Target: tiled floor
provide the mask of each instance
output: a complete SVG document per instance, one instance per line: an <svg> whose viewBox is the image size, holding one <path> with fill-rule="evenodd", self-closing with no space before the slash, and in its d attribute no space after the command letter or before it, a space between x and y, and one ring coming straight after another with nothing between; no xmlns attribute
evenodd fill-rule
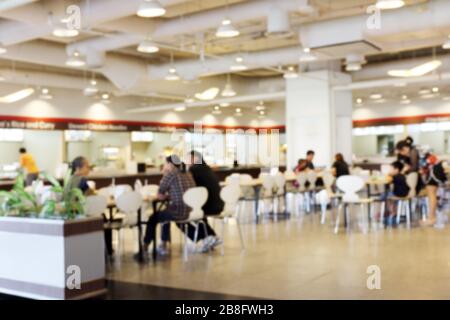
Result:
<svg viewBox="0 0 450 320"><path fill-rule="evenodd" d="M193 254L188 262L182 262L177 228L172 228L174 241L171 256L148 264L140 265L133 261L132 256L136 240L131 230L126 233L126 251L122 260L109 270L108 278L120 281L164 287L214 293L233 296L279 299L450 299L450 225L443 229L425 228L416 227L410 230L403 228L380 230L372 230L367 233L361 233L357 224L353 225L350 233L333 234L331 224L319 225L319 215L315 214L276 222L267 220L257 225L250 223L243 225L247 249L242 253L235 225L226 225L225 255L221 256L218 250L210 254ZM367 268L371 265L378 265L381 270L381 290L367 290ZM164 299L165 292L161 292L160 298Z"/></svg>

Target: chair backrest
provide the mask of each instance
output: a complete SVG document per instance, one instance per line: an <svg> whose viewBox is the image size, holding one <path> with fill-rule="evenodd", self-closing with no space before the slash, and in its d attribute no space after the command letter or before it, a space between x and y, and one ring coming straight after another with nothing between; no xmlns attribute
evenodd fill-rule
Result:
<svg viewBox="0 0 450 320"><path fill-rule="evenodd" d="M290 170L286 170L284 173L284 175L287 181L288 180L296 180L296 175L294 171Z"/></svg>
<svg viewBox="0 0 450 320"><path fill-rule="evenodd" d="M350 174L353 175L359 175L363 169L360 167L352 167L354 168L350 168Z"/></svg>
<svg viewBox="0 0 450 320"><path fill-rule="evenodd" d="M299 190L302 191L305 189L305 185L307 181L307 174L304 170L297 175L297 181L299 186Z"/></svg>
<svg viewBox="0 0 450 320"><path fill-rule="evenodd" d="M187 190L183 195L183 202L187 205L192 209L189 215L189 220L198 220L203 218L204 214L202 207L206 203L208 196L208 190L204 187L194 187Z"/></svg>
<svg viewBox="0 0 450 320"><path fill-rule="evenodd" d="M347 202L358 201L359 197L357 193L359 191L364 187L365 183L363 179L359 176L351 175L345 175L347 176L342 176L337 179L336 184L339 189L344 193L343 200L343 201Z"/></svg>
<svg viewBox="0 0 450 320"><path fill-rule="evenodd" d="M115 199L117 199L124 193L133 191L132 187L130 185L126 184L121 184L123 185L118 185L114 186L113 191L113 195Z"/></svg>
<svg viewBox="0 0 450 320"><path fill-rule="evenodd" d="M317 173L313 170L309 170L307 173L307 179L310 183L312 187L314 187L317 179Z"/></svg>
<svg viewBox="0 0 450 320"><path fill-rule="evenodd" d="M416 195L416 189L418 182L418 173L416 172L412 172L408 174L406 178L407 185L408 185L410 189L409 194L410 197L415 197Z"/></svg>
<svg viewBox="0 0 450 320"><path fill-rule="evenodd" d="M121 195L116 198L116 205L120 212L127 214L135 214L139 209L142 205L143 200L142 197L140 193L135 191L126 191L128 192L123 192Z"/></svg>
<svg viewBox="0 0 450 320"><path fill-rule="evenodd" d="M242 183L251 182L253 179L251 175L247 174L240 174L239 176L241 184Z"/></svg>
<svg viewBox="0 0 450 320"><path fill-rule="evenodd" d="M223 201L224 201L225 205L223 211L223 212L227 214L232 215L237 212L236 211L236 210L240 195L240 189L235 185L228 185L221 189L220 196Z"/></svg>
<svg viewBox="0 0 450 320"><path fill-rule="evenodd" d="M322 179L324 183L324 185L327 190L331 190L332 187L335 181L335 177L334 176L331 172L328 171L323 173Z"/></svg>
<svg viewBox="0 0 450 320"><path fill-rule="evenodd" d="M94 195L86 197L85 208L86 216L94 217L99 216L104 213L107 207L108 203L107 199L103 196L99 195Z"/></svg>
<svg viewBox="0 0 450 320"><path fill-rule="evenodd" d="M274 175L275 184L278 189L283 189L286 183L286 179L284 174L280 172L278 172L278 173Z"/></svg>
<svg viewBox="0 0 450 320"><path fill-rule="evenodd" d="M239 187L240 181L240 175L238 174L231 174L225 178L225 182L227 185L230 184L238 185Z"/></svg>
<svg viewBox="0 0 450 320"><path fill-rule="evenodd" d="M146 185L141 188L140 191L141 194L143 198L145 198L151 196L155 196L158 194L159 186L160 185L153 184L149 184L151 185Z"/></svg>
<svg viewBox="0 0 450 320"><path fill-rule="evenodd" d="M135 183L134 184L134 190L140 192L143 187L143 185L140 179L136 179Z"/></svg>
<svg viewBox="0 0 450 320"><path fill-rule="evenodd" d="M104 187L97 190L96 191L97 194L102 196L108 199L112 197L114 195L113 192L113 187Z"/></svg>
<svg viewBox="0 0 450 320"><path fill-rule="evenodd" d="M272 195L275 184L275 180L274 177L269 174L265 173L261 173L259 177L262 181L263 193L264 196L268 196Z"/></svg>

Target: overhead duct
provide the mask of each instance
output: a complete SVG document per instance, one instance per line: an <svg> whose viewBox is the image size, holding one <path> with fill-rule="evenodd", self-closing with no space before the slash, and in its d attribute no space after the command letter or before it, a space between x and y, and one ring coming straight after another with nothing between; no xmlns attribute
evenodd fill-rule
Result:
<svg viewBox="0 0 450 320"><path fill-rule="evenodd" d="M266 35L270 37L283 38L288 37L293 35L290 24L289 15L289 11L283 9L275 5L271 9L267 18L267 30Z"/></svg>

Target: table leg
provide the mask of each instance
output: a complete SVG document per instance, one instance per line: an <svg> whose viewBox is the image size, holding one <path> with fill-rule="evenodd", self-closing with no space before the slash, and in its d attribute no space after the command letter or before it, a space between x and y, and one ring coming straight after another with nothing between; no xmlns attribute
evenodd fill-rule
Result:
<svg viewBox="0 0 450 320"><path fill-rule="evenodd" d="M153 262L156 262L157 256L157 238L156 233L157 225L156 223L153 232L153 237L152 244L153 242L152 254ZM153 214L156 214L157 210L157 202L153 202Z"/></svg>
<svg viewBox="0 0 450 320"><path fill-rule="evenodd" d="M260 186L256 186L254 187L255 205L255 213L256 221L258 224L259 220L259 216L258 214L259 210L259 206L260 190Z"/></svg>
<svg viewBox="0 0 450 320"><path fill-rule="evenodd" d="M138 254L139 262L143 262L144 260L144 255L142 243L142 225L141 227L142 219L142 212L140 207L137 212L137 218L138 236L138 246L139 250Z"/></svg>

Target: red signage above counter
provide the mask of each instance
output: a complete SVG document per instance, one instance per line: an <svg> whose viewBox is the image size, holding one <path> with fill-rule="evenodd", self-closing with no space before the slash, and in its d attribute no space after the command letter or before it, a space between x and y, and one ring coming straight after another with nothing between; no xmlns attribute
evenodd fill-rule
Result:
<svg viewBox="0 0 450 320"><path fill-rule="evenodd" d="M19 129L42 130L79 130L102 131L120 132L135 131L173 132L177 129L185 129L190 131L194 131L194 123L190 124L182 123L173 123L147 122L120 120L95 120L67 118L39 118L15 116L4 116L0 115L0 128ZM215 129L223 132L232 129L240 129L245 130L254 129L255 131L266 129L270 132L270 130L279 130L279 132L285 132L285 126L263 127L233 126L211 125L203 125L202 129Z"/></svg>

